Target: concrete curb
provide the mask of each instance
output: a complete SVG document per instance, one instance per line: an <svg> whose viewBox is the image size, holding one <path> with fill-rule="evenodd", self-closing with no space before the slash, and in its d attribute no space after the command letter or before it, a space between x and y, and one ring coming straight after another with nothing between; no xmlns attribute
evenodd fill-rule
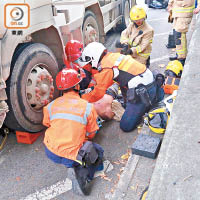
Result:
<svg viewBox="0 0 200 200"><path fill-rule="evenodd" d="M131 156L130 156L123 172L120 177L120 179L118 183L115 191L111 197L110 199L117 200L122 200L124 196L125 196L128 189L129 184L136 168L139 160L140 156L131 154Z"/></svg>

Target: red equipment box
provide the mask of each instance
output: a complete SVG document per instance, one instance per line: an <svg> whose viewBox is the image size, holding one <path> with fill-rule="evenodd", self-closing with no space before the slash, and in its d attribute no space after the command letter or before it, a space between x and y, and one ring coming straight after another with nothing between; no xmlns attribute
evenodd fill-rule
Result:
<svg viewBox="0 0 200 200"><path fill-rule="evenodd" d="M172 94L174 90L178 90L179 85L180 81L180 78L170 77L168 76L165 81L164 90L165 93L168 94Z"/></svg>
<svg viewBox="0 0 200 200"><path fill-rule="evenodd" d="M40 132L38 133L30 133L26 132L16 131L17 142L19 143L30 144L34 143L41 134Z"/></svg>

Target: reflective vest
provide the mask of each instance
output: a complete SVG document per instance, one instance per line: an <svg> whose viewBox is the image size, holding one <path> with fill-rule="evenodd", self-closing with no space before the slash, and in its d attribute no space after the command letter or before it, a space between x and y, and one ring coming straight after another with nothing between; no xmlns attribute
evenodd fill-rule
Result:
<svg viewBox="0 0 200 200"><path fill-rule="evenodd" d="M174 0L172 6L172 8L173 18L180 17L192 17L193 15L193 11L195 8L195 0Z"/></svg>
<svg viewBox="0 0 200 200"><path fill-rule="evenodd" d="M119 53L109 53L102 59L101 63L102 69L106 68L110 68L117 67L119 70L119 76L115 79L114 80L119 83L120 86L126 86L129 80L145 72L146 70L146 66L143 64L142 64L134 59L129 55L126 56Z"/></svg>
<svg viewBox="0 0 200 200"><path fill-rule="evenodd" d="M101 64L102 69L107 68L119 67L117 68L120 70L126 72L135 76L139 75L145 72L146 71L146 67L145 65L140 63L134 59L129 55L126 56L119 53L109 53L102 59Z"/></svg>
<svg viewBox="0 0 200 200"><path fill-rule="evenodd" d="M76 92L72 91L64 94L63 96L58 98L43 108L44 114L43 124L48 127L45 133L44 143L49 150L55 154L59 156L67 158L75 161L79 150L87 139L88 134L95 132L99 129L97 122L97 117L98 117L93 105L82 99L79 96Z"/></svg>
<svg viewBox="0 0 200 200"><path fill-rule="evenodd" d="M125 56L119 53L107 53L103 58L101 62L101 64L102 70L98 73L94 75L94 77L97 83L94 87L94 90L87 94L85 94L81 97L90 102L95 102L102 98L104 95L108 87L109 87L114 83L113 79L113 67L117 67L119 70L119 77L118 75L119 80L114 80L119 83L119 85L123 87L123 86L127 85L128 81L134 77L141 74L146 71L146 67L145 65L138 62L130 56Z"/></svg>

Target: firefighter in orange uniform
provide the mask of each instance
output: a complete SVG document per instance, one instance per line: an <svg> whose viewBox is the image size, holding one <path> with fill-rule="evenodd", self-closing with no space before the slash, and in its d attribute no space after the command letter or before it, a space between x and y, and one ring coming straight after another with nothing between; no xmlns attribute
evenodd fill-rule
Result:
<svg viewBox="0 0 200 200"><path fill-rule="evenodd" d="M64 164L68 168L73 168L70 170L77 178L72 180L72 184L77 182L79 186L80 192L86 195L88 194L88 186L93 177L96 170L102 169L103 150L101 146L90 141L96 134L99 128L98 121L98 117L93 105L80 98L79 93L80 88L79 84L85 75L82 69L78 71L74 69L74 63L70 70L70 65L57 74L56 81L57 88L63 92L63 96L56 99L43 108L44 114L43 123L47 128L44 139L45 149L47 157L56 163Z"/></svg>
<svg viewBox="0 0 200 200"><path fill-rule="evenodd" d="M96 74L95 73L94 77L97 83L94 88L91 92L82 96L82 97L90 102L96 101L102 98L105 93L107 93L115 98L116 92L111 89L105 90L108 88L115 82L117 82L121 89L122 94L126 103L126 108L124 113L120 122L120 127L123 131L127 132L133 130L137 125L140 121L145 112L147 112L151 105L163 99L164 95L164 91L161 87L164 81L164 76L161 82L156 76L155 78L150 70L144 65L134 59L129 55L123 55L119 53L115 53L107 52L106 48L100 43L96 42L92 42L87 45L84 49L81 56L82 60L86 62L87 57L87 63L91 64L91 67L95 68L100 72Z"/></svg>
<svg viewBox="0 0 200 200"><path fill-rule="evenodd" d="M91 92L96 84L96 81L94 77L97 72L98 74L98 70L92 68L91 65L80 60L83 49L83 43L79 41L75 40L71 40L69 41L68 41L65 47L65 51L67 58L67 62L70 62L78 64L84 71L86 75L86 77L81 81L80 86L81 90L80 91L81 94L83 99L84 99L87 93ZM107 94L103 94L105 95L99 100L98 96L93 98L92 101L88 100L90 101L88 102L93 102L98 115L104 120L114 119L118 120L119 117L120 119L121 112L122 114L124 110L121 106L120 107L118 102L116 101L113 102L113 97ZM103 85L100 86L104 88L104 92L107 88L107 84ZM113 112L112 107L113 109L117 108L118 112L116 113ZM115 116L118 115L118 117ZM83 89L86 88L88 89Z"/></svg>

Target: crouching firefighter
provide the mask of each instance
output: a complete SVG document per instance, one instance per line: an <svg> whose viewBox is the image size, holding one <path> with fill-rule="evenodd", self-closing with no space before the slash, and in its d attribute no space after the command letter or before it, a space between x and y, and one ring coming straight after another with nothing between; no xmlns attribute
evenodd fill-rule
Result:
<svg viewBox="0 0 200 200"><path fill-rule="evenodd" d="M130 13L130 21L131 21L127 28L121 33L121 36L120 41L116 41L116 50L119 51L121 50L121 53L126 55L130 55L135 59L148 67L150 66L150 54L152 50L152 42L154 34L154 30L153 29L146 21L146 13L144 9L140 6L136 5L131 8Z"/></svg>
<svg viewBox="0 0 200 200"><path fill-rule="evenodd" d="M68 168L68 174L72 180L73 189L79 194L89 195L90 182L93 178L95 171L103 169L102 159L103 157L103 150L101 146L88 140L93 139L99 128L98 122L98 117L93 105L80 98L79 93L79 84L85 75L81 68L78 72L73 65L71 69L68 67L59 72L56 78L56 82L57 88L63 92L63 96L56 99L43 108L44 113L43 124L48 127L45 133L44 141L45 147L45 152L48 158L56 163L63 164Z"/></svg>
<svg viewBox="0 0 200 200"><path fill-rule="evenodd" d="M112 85L114 81L118 83L121 89L122 94L126 105L125 111L120 121L120 127L123 131L128 132L136 128L142 117L154 103L163 99L164 95L164 91L161 87L162 83L158 85L151 71L147 69L145 65L140 63L134 59L129 55L123 55L119 53L115 53L107 52L106 48L100 43L96 42L92 42L87 45L84 49L82 53L82 60L86 60L85 57L91 65L99 71L95 76L97 83L94 88L91 92L87 94L87 99L89 100L93 98L94 96L100 99L104 93L111 95L115 98L116 92L112 90L110 86ZM101 85L106 83L108 90L102 90ZM158 78L158 84L160 81Z"/></svg>

